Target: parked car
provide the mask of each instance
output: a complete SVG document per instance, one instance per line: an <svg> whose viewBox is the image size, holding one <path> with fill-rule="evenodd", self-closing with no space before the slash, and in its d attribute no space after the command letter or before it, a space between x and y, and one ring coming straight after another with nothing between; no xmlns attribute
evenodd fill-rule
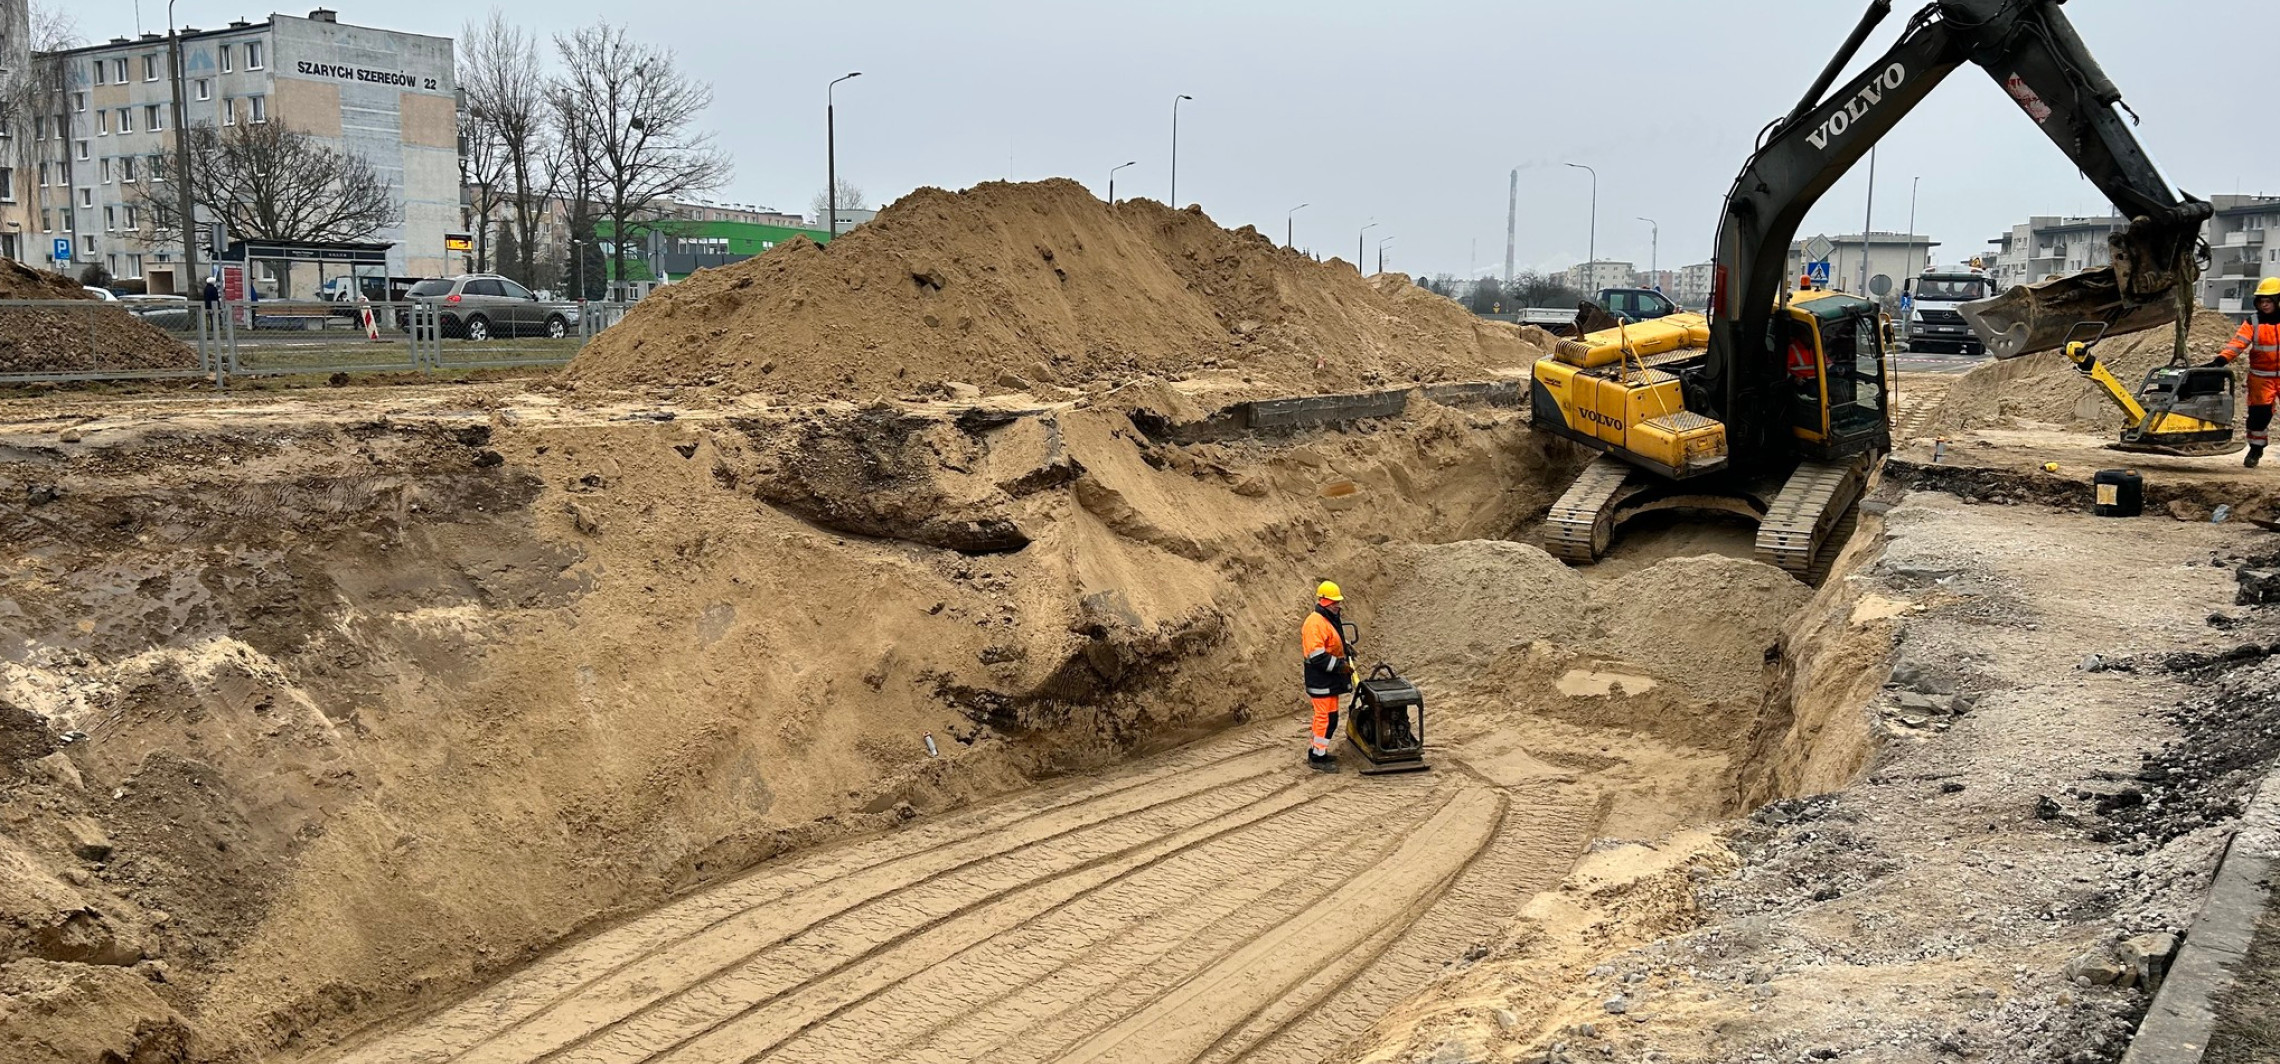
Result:
<svg viewBox="0 0 2280 1064"><path fill-rule="evenodd" d="M488 274L471 274L421 281L406 292L409 301L436 305L444 336L482 341L495 337L538 336L557 338L568 336L578 323L578 307L570 303L541 301L527 289L505 277ZM409 330L408 320L399 327Z"/></svg>
<svg viewBox="0 0 2280 1064"><path fill-rule="evenodd" d="M191 305L187 297L176 295L146 295L121 296L120 301L128 312L159 328L174 331L188 331L192 325Z"/></svg>
<svg viewBox="0 0 2280 1064"><path fill-rule="evenodd" d="M117 301L119 296L107 289L91 286L83 286L86 293L93 298L104 301Z"/></svg>

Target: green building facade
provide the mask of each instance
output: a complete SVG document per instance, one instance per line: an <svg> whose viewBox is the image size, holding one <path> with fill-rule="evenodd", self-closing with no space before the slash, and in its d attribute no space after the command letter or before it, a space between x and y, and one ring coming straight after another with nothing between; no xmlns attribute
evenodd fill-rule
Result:
<svg viewBox="0 0 2280 1064"><path fill-rule="evenodd" d="M699 269L721 266L756 256L786 241L803 236L816 243L827 243L831 235L823 230L734 221L698 221L678 219L638 220L629 224L624 277L611 279L638 282L681 279ZM616 226L607 219L596 222L596 235L605 247L605 261L609 261L608 246L615 240Z"/></svg>

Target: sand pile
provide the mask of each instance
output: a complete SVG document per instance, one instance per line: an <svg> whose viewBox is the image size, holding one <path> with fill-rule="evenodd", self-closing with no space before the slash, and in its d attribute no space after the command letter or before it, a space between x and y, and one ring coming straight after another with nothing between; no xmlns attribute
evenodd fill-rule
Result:
<svg viewBox="0 0 2280 1064"><path fill-rule="evenodd" d="M1993 426L2014 420L2038 421L2086 431L2117 431L2121 423L2119 411L2058 350L1980 365L1957 380L1930 426L1935 434ZM2148 370L2170 363L2174 347L2174 329L2164 327L2116 337L2097 345L2096 354L2126 386L2135 389ZM2196 314L2190 330L2187 353L2189 362L2196 365L2214 357L2238 327L2225 315L2205 309Z"/></svg>
<svg viewBox="0 0 2280 1064"><path fill-rule="evenodd" d="M0 260L0 300L85 300L87 308L55 309L0 307L0 373L193 367L198 363L195 351L115 304L95 301L79 283L57 274L33 270L11 260Z"/></svg>
<svg viewBox="0 0 2280 1064"><path fill-rule="evenodd" d="M614 386L713 384L803 397L874 398L938 392L946 380L998 391L1222 371L1231 379L1284 393L1347 390L1422 380L1481 379L1493 370L1523 368L1539 354L1512 326L1483 320L1395 275L1369 281L1341 262L1319 263L1281 247L1249 227L1229 232L1197 210L1175 211L1145 199L1109 206L1072 181L1058 179L1028 184L986 183L960 193L921 188L825 249L801 240L658 291L585 349L568 370L579 381Z"/></svg>

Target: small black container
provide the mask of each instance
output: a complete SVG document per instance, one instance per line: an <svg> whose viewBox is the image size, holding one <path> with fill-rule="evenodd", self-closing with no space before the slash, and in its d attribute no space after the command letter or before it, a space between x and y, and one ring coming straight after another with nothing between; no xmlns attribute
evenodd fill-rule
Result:
<svg viewBox="0 0 2280 1064"><path fill-rule="evenodd" d="M2095 503L2093 512L2100 517L2136 517L2143 512L2143 478L2136 470L2100 470L2094 476Z"/></svg>

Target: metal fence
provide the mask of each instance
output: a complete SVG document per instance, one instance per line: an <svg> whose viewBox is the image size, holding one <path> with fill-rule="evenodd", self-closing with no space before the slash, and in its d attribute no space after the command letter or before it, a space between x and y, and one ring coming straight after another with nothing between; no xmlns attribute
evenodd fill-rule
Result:
<svg viewBox="0 0 2280 1064"><path fill-rule="evenodd" d="M491 368L561 366L593 338L623 317L630 304L612 303L511 305L475 311L428 302L354 303L258 300L204 305L179 299L131 298L122 300L0 301L0 384L205 377L221 388L232 378L349 373L432 373Z"/></svg>

